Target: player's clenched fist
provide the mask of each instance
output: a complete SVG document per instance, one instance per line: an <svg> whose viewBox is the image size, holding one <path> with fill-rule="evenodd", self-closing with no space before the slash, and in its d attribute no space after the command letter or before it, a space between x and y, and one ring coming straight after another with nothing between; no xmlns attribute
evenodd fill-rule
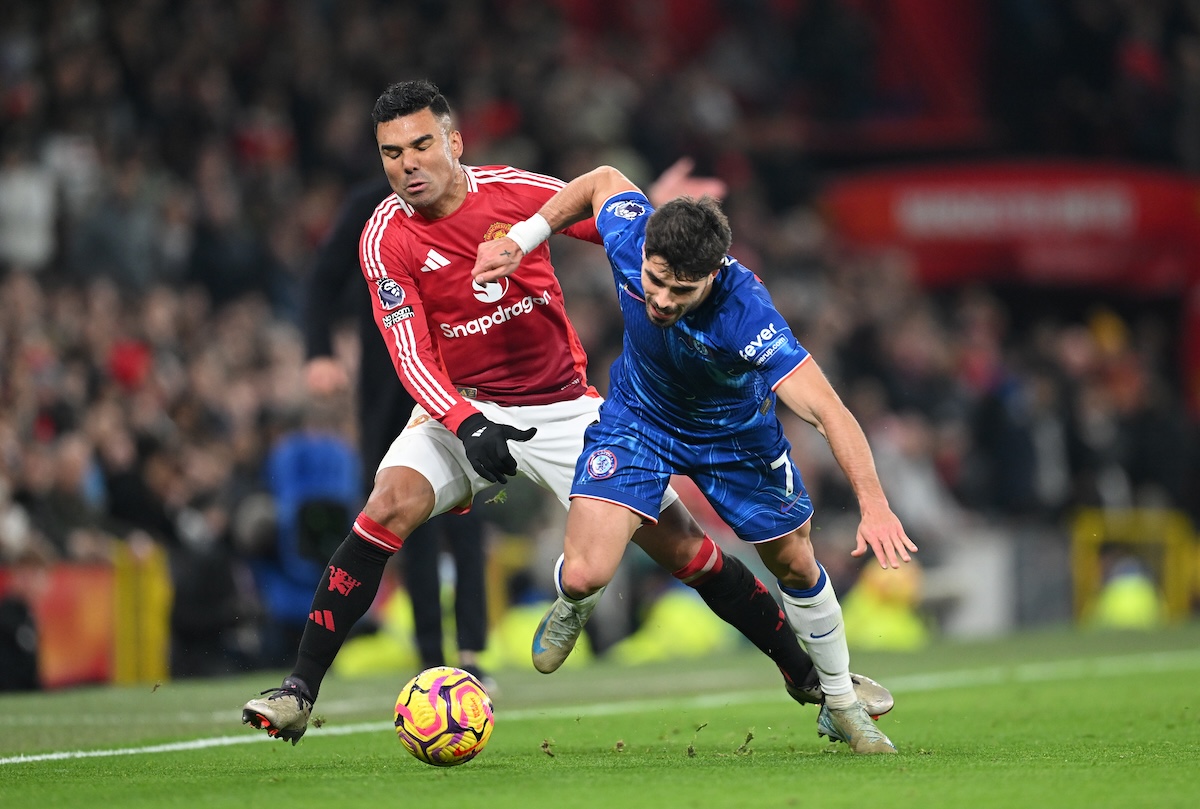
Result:
<svg viewBox="0 0 1200 809"><path fill-rule="evenodd" d="M477 251L477 259L472 271L475 280L482 284L509 275L517 269L524 254L512 239L505 238L481 243Z"/></svg>
<svg viewBox="0 0 1200 809"><path fill-rule="evenodd" d="M521 430L510 425L493 423L480 412L470 416L461 423L456 433L463 443L467 458L476 472L485 479L492 482L506 483L508 475L516 475L517 463L508 446L508 440L527 441L535 435L536 428Z"/></svg>

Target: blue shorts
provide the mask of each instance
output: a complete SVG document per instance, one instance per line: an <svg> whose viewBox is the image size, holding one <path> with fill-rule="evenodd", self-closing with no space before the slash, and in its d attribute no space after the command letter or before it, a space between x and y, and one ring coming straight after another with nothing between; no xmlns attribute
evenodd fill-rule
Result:
<svg viewBox="0 0 1200 809"><path fill-rule="evenodd" d="M701 445L689 446L654 425L638 418L632 411L610 398L600 407L600 420L589 427L585 434L583 452L577 463L571 497L584 497L618 503L652 521L657 521L661 499L673 473L690 477L723 520L742 540L753 543L771 540L791 533L810 519L813 509L799 472L790 458L791 446L779 424L739 434L719 433Z"/></svg>

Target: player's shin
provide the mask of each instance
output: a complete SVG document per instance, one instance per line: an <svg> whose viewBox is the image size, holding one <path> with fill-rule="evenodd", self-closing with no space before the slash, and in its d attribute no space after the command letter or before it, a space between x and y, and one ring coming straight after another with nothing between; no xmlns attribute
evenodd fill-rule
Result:
<svg viewBox="0 0 1200 809"><path fill-rule="evenodd" d="M849 670L849 656L840 604L824 568L819 565L819 579L813 587L805 590L798 590L779 584L786 616L798 639L811 657L818 672L827 703L832 707L843 707L853 704L856 698Z"/></svg>
<svg viewBox="0 0 1200 809"><path fill-rule="evenodd" d="M738 557L724 554L712 539L705 535L699 551L691 562L673 573L676 578L695 589L713 613L738 630L776 664L789 685L806 686L814 673L813 661L799 645L778 603L765 586Z"/></svg>
<svg viewBox="0 0 1200 809"><path fill-rule="evenodd" d="M354 624L368 611L377 593L386 564L403 540L363 515L359 515L355 530L364 530L372 538L369 542L353 530L330 558L313 599L308 621L303 632L292 677L300 679L308 688L310 696L315 699L324 677Z"/></svg>

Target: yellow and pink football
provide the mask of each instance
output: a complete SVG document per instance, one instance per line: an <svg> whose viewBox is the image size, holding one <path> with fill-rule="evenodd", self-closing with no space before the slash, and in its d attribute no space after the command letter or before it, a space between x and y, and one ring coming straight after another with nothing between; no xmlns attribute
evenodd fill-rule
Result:
<svg viewBox="0 0 1200 809"><path fill-rule="evenodd" d="M486 745L492 732L494 721L492 704L489 696L479 680L464 670L447 666L439 666L422 671L406 684L397 698L395 709L395 729L401 744L418 760L436 766L453 766L472 760Z"/></svg>

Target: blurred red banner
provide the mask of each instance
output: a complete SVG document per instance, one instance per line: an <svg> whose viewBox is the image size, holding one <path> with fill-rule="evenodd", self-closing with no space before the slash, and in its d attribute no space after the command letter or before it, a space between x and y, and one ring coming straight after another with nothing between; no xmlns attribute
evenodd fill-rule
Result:
<svg viewBox="0 0 1200 809"><path fill-rule="evenodd" d="M30 607L39 633L38 666L42 688L52 688L89 683L109 682L112 673L115 630L113 602L114 572L108 565L55 564L43 572L49 577ZM10 576L17 575L17 570L0 568L0 593L7 591Z"/></svg>
<svg viewBox="0 0 1200 809"><path fill-rule="evenodd" d="M1200 275L1200 182L1175 173L1101 164L1025 162L951 165L876 172L843 178L829 185L821 203L837 236L851 248L902 250L910 256L920 281L932 287L975 281L996 281L1115 288L1149 294L1173 294L1189 288Z"/></svg>

